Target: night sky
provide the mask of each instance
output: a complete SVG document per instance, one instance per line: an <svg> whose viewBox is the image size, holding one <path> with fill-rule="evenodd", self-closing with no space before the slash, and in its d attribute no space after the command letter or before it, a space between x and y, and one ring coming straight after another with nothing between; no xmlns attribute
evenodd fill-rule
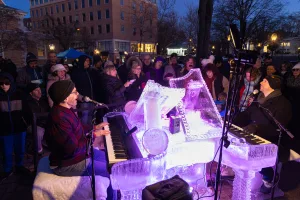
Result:
<svg viewBox="0 0 300 200"><path fill-rule="evenodd" d="M26 12L29 13L29 0L4 0L5 4L9 6L20 9ZM186 10L185 8L187 3L195 2L196 5L199 1L200 0L176 0L175 10L181 15L183 15L184 14ZM299 11L300 13L300 5L299 0L285 0L290 3L287 4L287 10L285 11L290 12ZM28 13L27 16L25 17L29 17L29 14Z"/></svg>

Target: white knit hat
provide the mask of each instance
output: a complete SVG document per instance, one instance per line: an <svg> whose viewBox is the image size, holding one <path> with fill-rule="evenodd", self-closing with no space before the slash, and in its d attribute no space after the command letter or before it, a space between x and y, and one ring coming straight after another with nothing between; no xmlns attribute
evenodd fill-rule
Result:
<svg viewBox="0 0 300 200"><path fill-rule="evenodd" d="M298 63L291 69L300 69L300 63Z"/></svg>
<svg viewBox="0 0 300 200"><path fill-rule="evenodd" d="M52 73L56 71L64 71L62 70L66 71L65 67L61 64L55 64L57 65L53 65L51 68L51 71Z"/></svg>

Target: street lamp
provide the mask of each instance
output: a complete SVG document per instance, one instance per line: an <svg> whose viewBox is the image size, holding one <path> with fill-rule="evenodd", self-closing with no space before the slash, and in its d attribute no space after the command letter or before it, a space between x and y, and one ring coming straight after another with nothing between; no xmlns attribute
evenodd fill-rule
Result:
<svg viewBox="0 0 300 200"><path fill-rule="evenodd" d="M49 44L49 49L52 51L56 50L55 49L55 45L53 44Z"/></svg>
<svg viewBox="0 0 300 200"><path fill-rule="evenodd" d="M100 51L97 49L95 49L94 52L94 54L98 55L99 53L100 55Z"/></svg>
<svg viewBox="0 0 300 200"><path fill-rule="evenodd" d="M227 36L227 41L229 42L231 39L230 35Z"/></svg>
<svg viewBox="0 0 300 200"><path fill-rule="evenodd" d="M276 41L278 36L276 35L278 34L274 33L271 35L271 41L274 42Z"/></svg>
<svg viewBox="0 0 300 200"><path fill-rule="evenodd" d="M212 46L212 49L215 49L215 46Z"/></svg>
<svg viewBox="0 0 300 200"><path fill-rule="evenodd" d="M277 37L278 37L276 33L273 33L271 36L272 45L271 43L272 47L271 45L272 56L273 56L275 48L276 48L276 44L275 43L277 39Z"/></svg>

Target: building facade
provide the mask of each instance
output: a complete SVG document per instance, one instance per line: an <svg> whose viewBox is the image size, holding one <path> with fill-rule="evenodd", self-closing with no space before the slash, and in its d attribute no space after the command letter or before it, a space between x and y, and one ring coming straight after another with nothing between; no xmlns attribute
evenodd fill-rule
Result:
<svg viewBox="0 0 300 200"><path fill-rule="evenodd" d="M92 42L89 47L95 50L96 53L114 55L115 59L121 52L136 53L156 53L156 39L157 7L156 0L30 0L30 11L32 27L32 31L41 31L45 25L43 22L46 16L56 20L51 23L47 22L46 25L50 27L59 25L66 26L76 23L76 31L80 32L84 30L84 35L88 37L88 40ZM82 43L81 39L77 39L70 47L81 49L82 47Z"/></svg>
<svg viewBox="0 0 300 200"><path fill-rule="evenodd" d="M27 13L21 10L16 9L5 5L4 1L0 0L0 32L1 36L0 41L0 57L7 59L11 59L13 63L15 63L17 67L21 67L25 66L26 62L26 56L27 52L38 53L35 45L34 40L36 40L36 36L32 36L28 30L24 25L23 21L24 17Z"/></svg>

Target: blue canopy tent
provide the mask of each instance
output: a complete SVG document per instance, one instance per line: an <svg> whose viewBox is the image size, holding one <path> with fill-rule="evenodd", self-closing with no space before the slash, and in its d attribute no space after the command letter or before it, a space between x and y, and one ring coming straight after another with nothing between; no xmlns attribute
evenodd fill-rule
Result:
<svg viewBox="0 0 300 200"><path fill-rule="evenodd" d="M57 56L59 58L71 59L75 59L82 55L85 55L91 58L91 57L82 52L76 50L72 48L69 49L63 52L58 53Z"/></svg>

